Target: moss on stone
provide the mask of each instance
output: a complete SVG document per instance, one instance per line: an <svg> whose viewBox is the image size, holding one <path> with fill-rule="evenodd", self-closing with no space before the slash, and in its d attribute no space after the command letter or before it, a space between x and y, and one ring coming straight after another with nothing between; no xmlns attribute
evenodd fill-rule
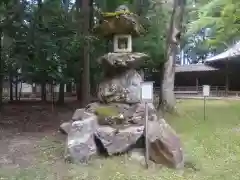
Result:
<svg viewBox="0 0 240 180"><path fill-rule="evenodd" d="M112 125L120 123L118 122L118 118L116 118L119 114L118 109L116 107L112 106L100 106L102 107L98 107L95 111L95 112L98 117L98 123L101 125Z"/></svg>
<svg viewBox="0 0 240 180"><path fill-rule="evenodd" d="M105 117L110 117L117 116L119 113L117 108L112 106L102 106L98 107L95 111L98 116Z"/></svg>
<svg viewBox="0 0 240 180"><path fill-rule="evenodd" d="M125 14L134 14L132 12L128 11L120 11L116 12L103 12L102 15L104 17L112 17L119 16Z"/></svg>
<svg viewBox="0 0 240 180"><path fill-rule="evenodd" d="M101 15L102 16L98 24L93 28L93 32L97 34L106 38L112 39L112 36L116 34L130 34L134 37L137 37L144 33L145 33L145 31L144 27L140 24L138 16L130 11L124 10L125 11L107 12L102 12Z"/></svg>

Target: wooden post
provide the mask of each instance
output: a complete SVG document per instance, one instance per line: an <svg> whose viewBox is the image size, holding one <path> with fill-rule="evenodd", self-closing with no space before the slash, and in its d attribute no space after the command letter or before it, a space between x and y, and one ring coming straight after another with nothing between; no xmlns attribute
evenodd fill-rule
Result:
<svg viewBox="0 0 240 180"><path fill-rule="evenodd" d="M226 92L226 96L228 96L229 86L229 75L227 73L226 78L226 83L225 81L226 86L225 90Z"/></svg>
<svg viewBox="0 0 240 180"><path fill-rule="evenodd" d="M229 86L229 74L228 69L229 71L228 64L229 61L227 60L226 64L225 73L225 92L226 96L228 96Z"/></svg>
<svg viewBox="0 0 240 180"><path fill-rule="evenodd" d="M199 83L199 79L197 77L196 79L196 91L198 92Z"/></svg>
<svg viewBox="0 0 240 180"><path fill-rule="evenodd" d="M153 82L142 82L141 85L141 102L145 104L145 129L144 127L145 135L145 158L146 168L148 168L149 164L149 150L148 133L148 103L153 103Z"/></svg>
<svg viewBox="0 0 240 180"><path fill-rule="evenodd" d="M206 96L204 96L204 122L206 119Z"/></svg>
<svg viewBox="0 0 240 180"><path fill-rule="evenodd" d="M54 112L54 106L55 100L54 91L55 93L54 88L54 83L51 83L50 90L51 88L51 99L52 103L51 101L52 107L52 112Z"/></svg>
<svg viewBox="0 0 240 180"><path fill-rule="evenodd" d="M148 136L148 105L146 101L145 103L145 160L146 168L150 167L149 166L149 144L147 134Z"/></svg>
<svg viewBox="0 0 240 180"><path fill-rule="evenodd" d="M228 96L229 86L229 79L228 68L227 68L225 76L225 92L226 96Z"/></svg>

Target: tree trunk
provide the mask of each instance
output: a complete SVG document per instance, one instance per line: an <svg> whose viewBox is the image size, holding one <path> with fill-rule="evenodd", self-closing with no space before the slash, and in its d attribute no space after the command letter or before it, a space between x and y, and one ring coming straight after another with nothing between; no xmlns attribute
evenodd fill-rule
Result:
<svg viewBox="0 0 240 180"><path fill-rule="evenodd" d="M9 91L10 98L10 101L13 101L13 77L12 70L11 68L9 75L9 89L10 93Z"/></svg>
<svg viewBox="0 0 240 180"><path fill-rule="evenodd" d="M65 11L68 12L69 5L70 1L69 3L70 0L63 0L64 8Z"/></svg>
<svg viewBox="0 0 240 180"><path fill-rule="evenodd" d="M18 101L18 78L19 77L15 76L15 100Z"/></svg>
<svg viewBox="0 0 240 180"><path fill-rule="evenodd" d="M50 87L51 93L51 98L52 104L55 104L55 92L54 83L52 82Z"/></svg>
<svg viewBox="0 0 240 180"><path fill-rule="evenodd" d="M54 112L55 96L54 92L55 94L54 90L54 86L52 81L50 88L51 92L51 99L52 103L51 101L52 107L52 112Z"/></svg>
<svg viewBox="0 0 240 180"><path fill-rule="evenodd" d="M69 82L66 86L66 92L71 93L72 93L72 81L70 84Z"/></svg>
<svg viewBox="0 0 240 180"><path fill-rule="evenodd" d="M37 0L37 2L39 10L43 9L42 8L42 0ZM40 18L39 16L40 20L42 19L41 15Z"/></svg>
<svg viewBox="0 0 240 180"><path fill-rule="evenodd" d="M41 84L41 99L42 101L46 101L46 84L47 83L43 82Z"/></svg>
<svg viewBox="0 0 240 180"><path fill-rule="evenodd" d="M10 98L10 101L13 101L13 83L11 78L9 84L10 85L9 88L10 93L9 91Z"/></svg>
<svg viewBox="0 0 240 180"><path fill-rule="evenodd" d="M87 105L90 101L90 72L89 53L89 49L90 45L88 40L85 40L85 44L83 48L83 64L82 83L82 99L81 106L83 106ZM82 8L84 20L83 21L83 34L85 37L89 36L90 17L90 0L82 0Z"/></svg>
<svg viewBox="0 0 240 180"><path fill-rule="evenodd" d="M60 83L59 90L58 103L59 104L64 104L64 94L65 84L64 83Z"/></svg>
<svg viewBox="0 0 240 180"><path fill-rule="evenodd" d="M1 109L3 104L3 99L2 101L3 97L3 75L1 75L2 73L1 69L2 67L1 68L2 65L0 65L0 111L1 113ZM0 64L1 64L1 60L0 59Z"/></svg>
<svg viewBox="0 0 240 180"><path fill-rule="evenodd" d="M177 51L177 46L179 45L180 41L182 26L183 16L186 3L186 0L174 0L173 9L170 22L169 31L168 29L167 43L166 56L167 60L164 65L163 74L162 84L161 95L161 99L160 103L162 108L167 111L171 111L175 110L176 101L174 91L175 70L175 63Z"/></svg>
<svg viewBox="0 0 240 180"><path fill-rule="evenodd" d="M43 0L37 0L38 8L38 17L37 17L39 22L38 23L39 27L42 28L43 26L43 19L41 11L42 11L43 5ZM47 96L46 89L46 84L45 77L46 77L43 71L43 75L42 78L44 78L40 81L42 81L41 84L41 101L46 101L47 99L46 94ZM40 55L42 59L46 60L46 55L45 57L44 53Z"/></svg>
<svg viewBox="0 0 240 180"><path fill-rule="evenodd" d="M19 94L18 99L20 102L22 95L22 82L21 80L20 85Z"/></svg>
<svg viewBox="0 0 240 180"><path fill-rule="evenodd" d="M2 50L2 43L3 45L2 40L2 36L3 34L1 28L0 31L0 111L3 103L2 98L3 100L3 76L4 78L3 73L3 65Z"/></svg>
<svg viewBox="0 0 240 180"><path fill-rule="evenodd" d="M81 92L82 89L80 83L76 83L76 90L77 100L80 101L81 101L81 97L82 93Z"/></svg>
<svg viewBox="0 0 240 180"><path fill-rule="evenodd" d="M34 82L32 85L32 93L35 94L36 94L37 90L36 89L36 84Z"/></svg>

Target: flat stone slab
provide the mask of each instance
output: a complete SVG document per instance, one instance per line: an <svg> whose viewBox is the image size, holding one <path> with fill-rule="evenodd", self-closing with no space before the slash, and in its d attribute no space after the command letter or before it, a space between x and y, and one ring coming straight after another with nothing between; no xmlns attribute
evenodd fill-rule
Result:
<svg viewBox="0 0 240 180"><path fill-rule="evenodd" d="M97 60L98 62L99 63L107 69L108 68L120 68L118 67L127 68L137 68L147 60L149 59L149 56L147 54L136 52L132 53L109 53L102 56Z"/></svg>

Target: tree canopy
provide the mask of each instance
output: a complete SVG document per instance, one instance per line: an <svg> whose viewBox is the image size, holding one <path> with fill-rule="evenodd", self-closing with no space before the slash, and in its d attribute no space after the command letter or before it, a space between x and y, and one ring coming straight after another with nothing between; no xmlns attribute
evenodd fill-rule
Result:
<svg viewBox="0 0 240 180"><path fill-rule="evenodd" d="M220 45L224 45L226 46L231 45L235 43L239 40L240 20L240 2L237 0L212 0L210 1L199 1L195 6L199 7L192 11L192 14L195 14L195 19L191 22L189 22L188 27L188 34L197 33L203 29L209 28L207 33L208 37L208 44L215 47Z"/></svg>

